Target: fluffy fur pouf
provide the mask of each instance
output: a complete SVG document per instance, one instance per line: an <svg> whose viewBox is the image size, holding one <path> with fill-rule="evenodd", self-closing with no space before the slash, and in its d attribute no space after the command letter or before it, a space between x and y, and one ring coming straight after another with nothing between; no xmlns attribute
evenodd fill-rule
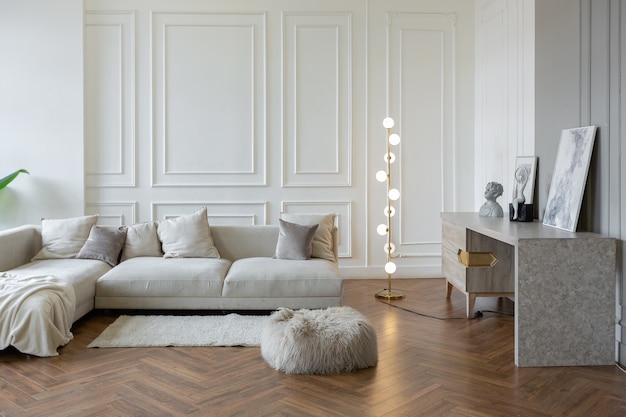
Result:
<svg viewBox="0 0 626 417"><path fill-rule="evenodd" d="M362 314L349 307L332 307L320 310L294 310L282 308L272 313L262 332L261 346L262 356L272 368L290 374L325 374L351 371L376 365L378 359L376 334L372 326Z"/></svg>

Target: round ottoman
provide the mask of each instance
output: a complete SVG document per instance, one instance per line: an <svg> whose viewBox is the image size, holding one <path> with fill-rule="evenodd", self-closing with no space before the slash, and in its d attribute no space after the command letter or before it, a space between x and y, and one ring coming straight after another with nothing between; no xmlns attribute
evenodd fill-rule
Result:
<svg viewBox="0 0 626 417"><path fill-rule="evenodd" d="M372 326L362 314L349 307L332 307L319 310L294 310L283 308L271 314L263 329L261 343L262 356L269 365L275 369L290 374L323 374L344 372L375 366L378 359L376 334Z"/></svg>

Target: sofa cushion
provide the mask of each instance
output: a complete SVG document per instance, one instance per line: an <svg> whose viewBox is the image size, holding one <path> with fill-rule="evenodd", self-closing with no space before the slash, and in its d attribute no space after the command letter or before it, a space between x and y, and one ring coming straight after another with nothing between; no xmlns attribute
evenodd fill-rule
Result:
<svg viewBox="0 0 626 417"><path fill-rule="evenodd" d="M157 223L152 221L151 222L139 223L127 226L123 226L120 228L126 230L126 238L121 259L122 262L130 258L146 256L155 256L159 257L163 256L160 242L157 233Z"/></svg>
<svg viewBox="0 0 626 417"><path fill-rule="evenodd" d="M157 226L157 234L162 243L162 247L165 258L220 258L219 252L215 248L207 217L207 209L205 207L200 210L191 214L161 221Z"/></svg>
<svg viewBox="0 0 626 417"><path fill-rule="evenodd" d="M252 226L236 225L216 225L211 227L211 230L215 245L219 252L221 257L234 261L238 259L253 257L270 257L274 256L280 228L276 225L256 225Z"/></svg>
<svg viewBox="0 0 626 417"><path fill-rule="evenodd" d="M333 240L333 230L335 226L335 214L296 214L282 213L280 218L286 221L303 225L312 225L317 224L319 225L314 236L312 244L312 252L311 257L325 259L336 263Z"/></svg>
<svg viewBox="0 0 626 417"><path fill-rule="evenodd" d="M266 297L274 298L287 297L333 297L340 296L342 291L342 280L338 273L338 268L335 263L320 259L300 260L291 260L257 257L237 260L232 265L224 282L223 297L249 297L253 298Z"/></svg>
<svg viewBox="0 0 626 417"><path fill-rule="evenodd" d="M102 297L220 297L222 290L223 281L231 264L229 260L219 258L173 258L151 257L137 257L122 262L99 279L96 284L96 295Z"/></svg>
<svg viewBox="0 0 626 417"><path fill-rule="evenodd" d="M275 252L273 258L282 259L289 259L302 260L311 258L312 248L312 240L319 225L306 226L292 223L279 219L279 234Z"/></svg>
<svg viewBox="0 0 626 417"><path fill-rule="evenodd" d="M98 215L93 215L63 219L43 219L41 224L42 248L31 260L74 258L76 256L84 244L88 237L92 226L96 224L98 219Z"/></svg>
<svg viewBox="0 0 626 417"><path fill-rule="evenodd" d="M91 229L89 236L87 240L75 258L82 259L93 259L102 261L112 266L118 265L120 253L124 244L126 236L126 231L117 229L107 229L94 225Z"/></svg>

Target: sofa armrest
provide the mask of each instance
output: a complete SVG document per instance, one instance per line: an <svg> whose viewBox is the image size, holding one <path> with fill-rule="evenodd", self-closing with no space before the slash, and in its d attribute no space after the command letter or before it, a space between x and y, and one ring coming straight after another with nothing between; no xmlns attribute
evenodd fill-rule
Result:
<svg viewBox="0 0 626 417"><path fill-rule="evenodd" d="M0 271L6 271L29 262L39 251L42 246L40 227L35 225L24 225L17 227L1 231L0 232Z"/></svg>

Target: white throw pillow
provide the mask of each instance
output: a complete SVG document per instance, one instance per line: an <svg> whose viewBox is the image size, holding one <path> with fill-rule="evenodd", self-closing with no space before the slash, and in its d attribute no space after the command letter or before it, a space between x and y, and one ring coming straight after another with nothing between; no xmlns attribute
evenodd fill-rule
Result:
<svg viewBox="0 0 626 417"><path fill-rule="evenodd" d="M122 254L121 261L136 257L159 257L164 256L161 247L161 243L157 234L157 222L146 222L144 223L139 223L128 226L123 226L122 229L126 229L126 239Z"/></svg>
<svg viewBox="0 0 626 417"><path fill-rule="evenodd" d="M31 260L74 258L79 252L85 243L89 235L92 226L96 224L98 219L98 215L92 215L63 219L43 219L41 224L42 244L42 249Z"/></svg>
<svg viewBox="0 0 626 417"><path fill-rule="evenodd" d="M161 241L164 254L164 258L184 258L188 257L201 258L220 258L219 251L215 248L208 221L206 207L192 214L165 220L158 223L157 230L158 236Z"/></svg>
<svg viewBox="0 0 626 417"><path fill-rule="evenodd" d="M325 259L336 263L336 259L334 251L333 232L335 225L335 214L296 214L282 213L280 218L286 221L302 225L312 225L317 224L319 225L313 239L312 246L312 252L311 257Z"/></svg>

